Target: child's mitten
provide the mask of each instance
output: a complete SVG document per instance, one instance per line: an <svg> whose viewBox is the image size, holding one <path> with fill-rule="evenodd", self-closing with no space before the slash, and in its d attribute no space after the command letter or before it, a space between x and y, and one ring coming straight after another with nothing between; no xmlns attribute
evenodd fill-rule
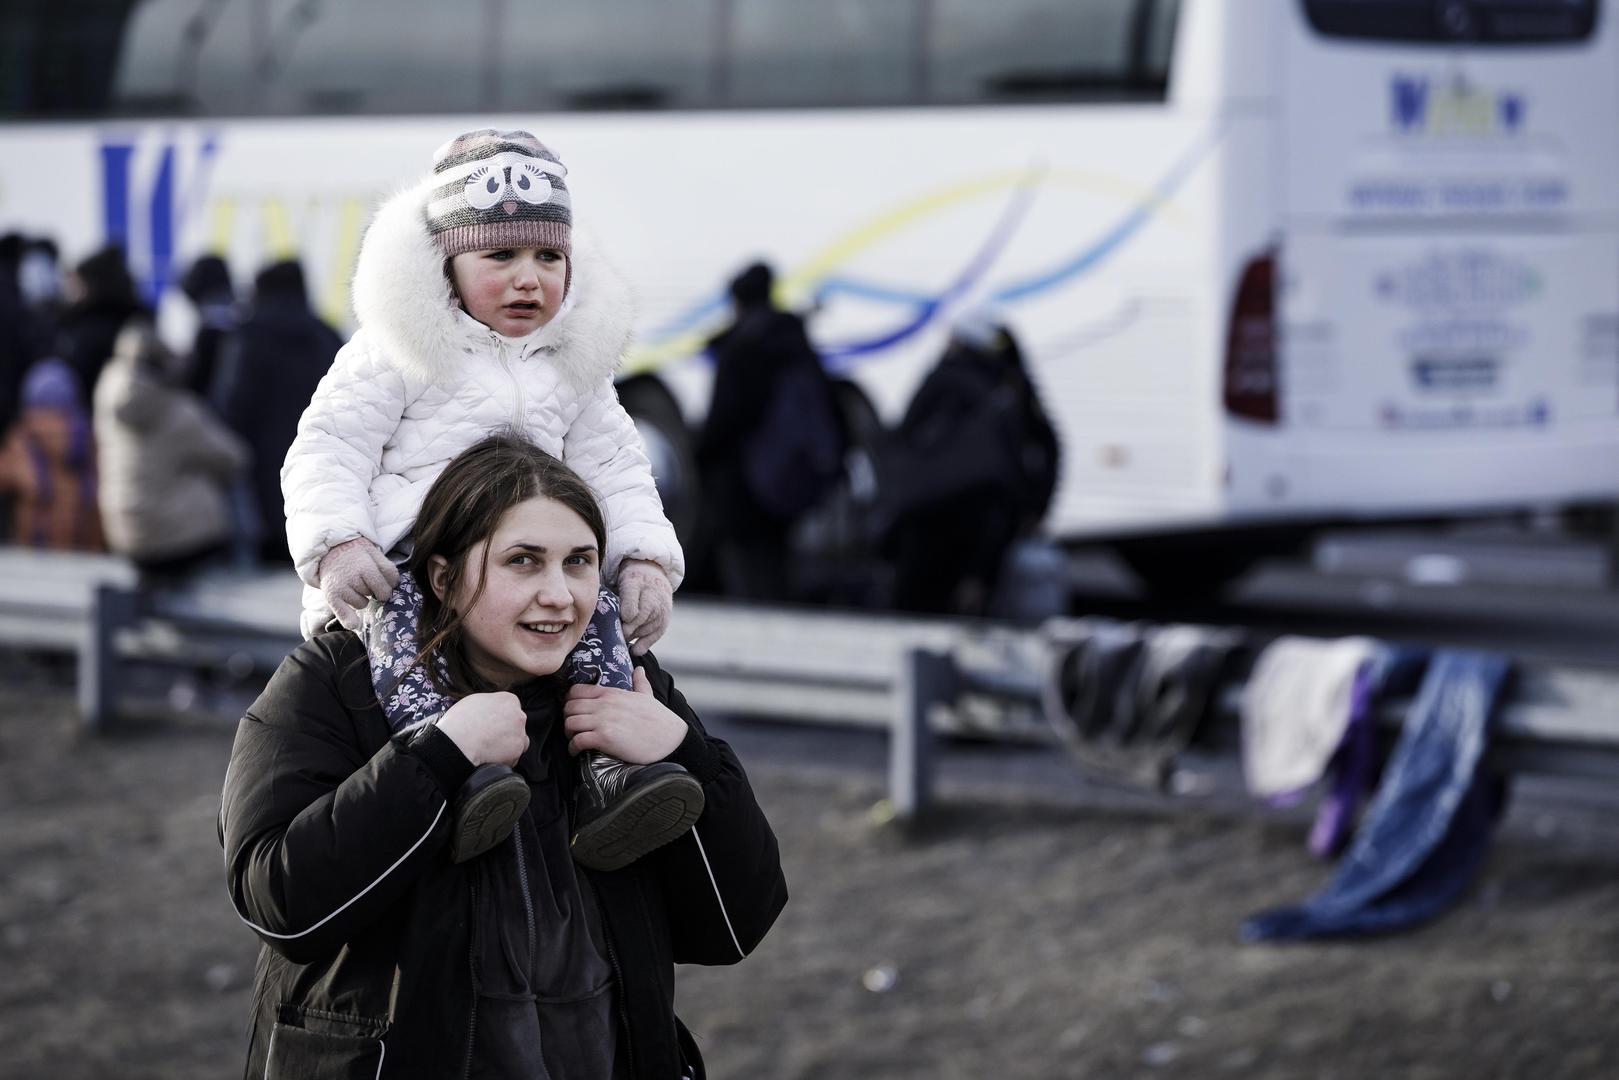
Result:
<svg viewBox="0 0 1619 1080"><path fill-rule="evenodd" d="M620 614L624 635L631 643L631 650L638 655L644 654L666 631L672 610L673 590L665 571L655 563L638 559L625 561L620 567L617 584L621 607Z"/></svg>
<svg viewBox="0 0 1619 1080"><path fill-rule="evenodd" d="M333 547L321 560L317 572L318 585L333 613L345 627L357 631L360 627L360 615L372 598L385 602L398 582L398 571L377 546L368 539L358 537Z"/></svg>

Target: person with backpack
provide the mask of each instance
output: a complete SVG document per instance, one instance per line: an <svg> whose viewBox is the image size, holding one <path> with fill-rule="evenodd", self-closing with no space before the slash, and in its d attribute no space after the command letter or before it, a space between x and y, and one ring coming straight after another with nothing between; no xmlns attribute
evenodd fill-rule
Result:
<svg viewBox="0 0 1619 1080"><path fill-rule="evenodd" d="M879 468L880 501L887 523L884 549L894 563L893 608L920 613L981 615L987 612L1013 541L1037 529L1056 488L1059 449L1056 436L1026 369L1015 338L994 309L979 306L956 317L946 351L915 394Z"/></svg>
<svg viewBox="0 0 1619 1080"><path fill-rule="evenodd" d="M751 600L782 600L790 597L787 554L789 537L796 521L828 495L841 475L847 438L834 389L798 315L777 308L772 301L773 273L767 265L755 262L740 273L728 286L736 310L733 324L708 343L715 367L710 409L696 449L704 493L704 528L720 586L725 594Z"/></svg>

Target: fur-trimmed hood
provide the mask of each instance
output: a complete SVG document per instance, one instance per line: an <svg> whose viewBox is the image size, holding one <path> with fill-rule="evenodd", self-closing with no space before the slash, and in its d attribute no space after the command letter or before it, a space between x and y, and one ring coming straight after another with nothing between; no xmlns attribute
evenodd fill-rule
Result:
<svg viewBox="0 0 1619 1080"><path fill-rule="evenodd" d="M362 243L353 282L353 302L359 326L406 373L431 382L463 352L468 342L491 332L461 310L444 275L444 258L427 231L425 209L434 184L428 179L386 200L378 211ZM546 349L565 380L579 390L593 385L615 373L628 344L633 320L633 305L627 284L596 247L585 230L575 227L572 234L572 276L569 294L558 314L545 326L521 340L523 350Z"/></svg>

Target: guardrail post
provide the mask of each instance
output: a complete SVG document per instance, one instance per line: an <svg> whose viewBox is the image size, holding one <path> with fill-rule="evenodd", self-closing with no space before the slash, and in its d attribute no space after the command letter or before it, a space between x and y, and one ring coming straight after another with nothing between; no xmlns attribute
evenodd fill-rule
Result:
<svg viewBox="0 0 1619 1080"><path fill-rule="evenodd" d="M924 649L911 649L905 656L898 686L890 736L889 757L889 795L895 817L902 821L912 821L927 809L932 800L932 734L928 719L929 707L935 702L948 699L953 694L954 664L949 656Z"/></svg>
<svg viewBox="0 0 1619 1080"><path fill-rule="evenodd" d="M113 584L98 583L94 588L79 655L78 676L78 700L81 731L94 735L112 721L115 709L115 689L117 678L116 636L120 629L133 624L136 614L137 597L135 592Z"/></svg>

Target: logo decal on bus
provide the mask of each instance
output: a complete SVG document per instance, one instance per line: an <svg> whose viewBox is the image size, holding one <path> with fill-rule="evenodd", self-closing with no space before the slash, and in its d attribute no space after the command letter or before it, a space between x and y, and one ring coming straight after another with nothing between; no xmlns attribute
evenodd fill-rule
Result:
<svg viewBox="0 0 1619 1080"><path fill-rule="evenodd" d="M1527 106L1523 93L1516 91L1491 91L1478 87L1461 75L1445 78L1398 73L1390 81L1390 120L1394 129L1401 134L1435 137L1478 137L1515 135L1523 131Z"/></svg>
<svg viewBox="0 0 1619 1080"><path fill-rule="evenodd" d="M103 136L98 148L102 186L102 234L105 242L122 244L144 299L155 307L166 290L175 285L187 261L206 251L223 255L237 268L254 268L281 259L300 258L309 277L312 304L326 320L341 327L349 322L349 285L369 209L377 201L377 192L342 189L289 192L270 184L248 188L221 186L215 175L223 144L216 131L149 129L116 131Z"/></svg>
<svg viewBox="0 0 1619 1080"><path fill-rule="evenodd" d="M154 305L176 274L177 240L188 218L201 206L207 186L208 172L219 146L214 135L208 131L193 143L183 144L173 137L156 142L128 135L104 137L100 147L104 239L124 246L128 261L147 301Z"/></svg>
<svg viewBox="0 0 1619 1080"><path fill-rule="evenodd" d="M1079 247L1052 265L1008 268L999 264L1002 253L1018 229L1034 197L1055 175L1041 165L977 178L936 190L894 207L839 235L802 265L792 268L777 285L778 291L801 303L806 294L818 308L842 296L874 301L894 309L889 324L847 339L816 341L829 367L838 372L902 343L935 324L962 298L974 294L1005 307L1057 289L1096 270L1152 221L1170 216L1169 207L1184 182L1208 159L1225 134L1225 125L1214 125L1195 138L1152 183L1134 188L1117 217L1095 223L1098 231L1084 238ZM944 286L925 289L859 277L845 268L863 251L897 231L968 199L1000 195L1005 199L983 237ZM649 344L633 347L624 368L641 373L699 353L728 306L723 294L710 294L651 331ZM993 270L1006 275L1002 280L989 281Z"/></svg>

